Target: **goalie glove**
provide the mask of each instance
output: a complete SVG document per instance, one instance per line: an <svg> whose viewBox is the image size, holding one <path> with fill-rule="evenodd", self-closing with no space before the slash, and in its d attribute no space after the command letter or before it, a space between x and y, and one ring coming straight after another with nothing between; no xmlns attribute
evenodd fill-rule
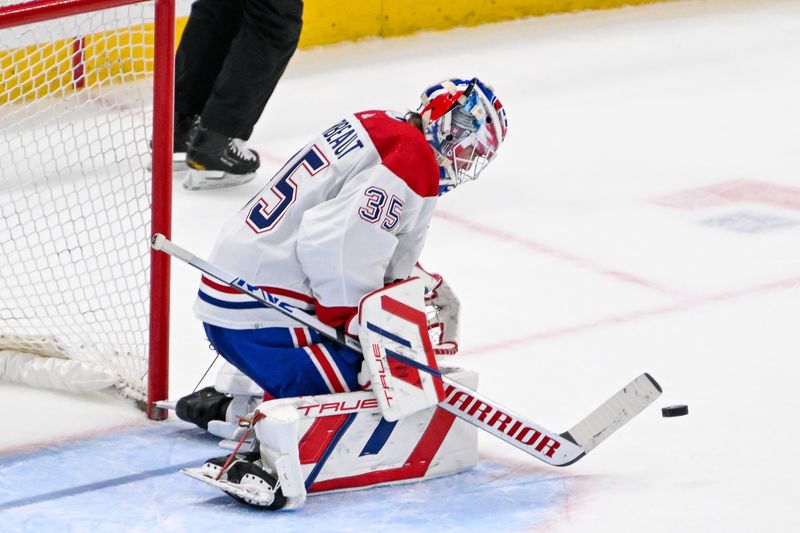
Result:
<svg viewBox="0 0 800 533"><path fill-rule="evenodd" d="M411 272L411 277L419 277L425 285L425 301L429 335L437 358L456 354L458 350L460 305L458 299L453 291L441 275L424 270L418 262Z"/></svg>

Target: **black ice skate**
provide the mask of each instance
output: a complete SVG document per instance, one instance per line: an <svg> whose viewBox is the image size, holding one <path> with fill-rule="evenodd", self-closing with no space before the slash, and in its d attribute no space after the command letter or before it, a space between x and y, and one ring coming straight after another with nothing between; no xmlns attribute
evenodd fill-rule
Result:
<svg viewBox="0 0 800 533"><path fill-rule="evenodd" d="M184 161L190 134L199 120L198 116L194 116L176 115L174 120L173 141L173 152L176 154L183 154Z"/></svg>
<svg viewBox="0 0 800 533"><path fill-rule="evenodd" d="M232 401L231 397L217 391L212 387L207 387L182 398L176 403L175 410L176 415L182 420L195 424L203 429L207 429L210 421L217 420L225 421L228 407Z"/></svg>
<svg viewBox="0 0 800 533"><path fill-rule="evenodd" d="M186 164L186 159L187 143L191 132L198 121L200 117L196 116L175 115L173 130L173 154L172 161L173 177L181 177L189 170ZM147 163L147 169L152 171L152 160ZM152 140L150 146L152 152Z"/></svg>
<svg viewBox="0 0 800 533"><path fill-rule="evenodd" d="M186 189L210 189L234 186L251 181L260 165L259 157L256 152L246 147L243 140L228 137L206 128L198 121L190 134L187 144L186 164L191 168L183 184Z"/></svg>
<svg viewBox="0 0 800 533"><path fill-rule="evenodd" d="M174 120L173 139L173 175L187 172L186 157L187 145L190 133L199 120L198 116L194 116L176 115Z"/></svg>
<svg viewBox="0 0 800 533"><path fill-rule="evenodd" d="M213 486L225 492L238 501L251 506L266 510L278 510L286 506L288 500L283 495L276 477L262 466L259 453L239 454L232 458L228 467L223 471L224 466L229 461L229 455L208 460L201 468L183 468L182 472L188 476Z"/></svg>

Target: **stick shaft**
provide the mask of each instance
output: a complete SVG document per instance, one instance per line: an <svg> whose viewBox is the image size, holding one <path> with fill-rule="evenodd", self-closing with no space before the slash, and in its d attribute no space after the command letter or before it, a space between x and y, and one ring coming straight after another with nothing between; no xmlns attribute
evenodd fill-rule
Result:
<svg viewBox="0 0 800 533"><path fill-rule="evenodd" d="M441 375L445 388L445 399L437 405L443 409L546 463L555 466L566 466L577 461L597 445L599 440L582 447L569 432L557 434L521 416L473 390ZM322 322L315 316L287 304L279 298L204 260L172 242L162 235L156 233L152 240L152 247L179 259L222 282L250 296L264 305L273 308L334 341L362 354L361 343L342 332ZM619 416L613 417L613 427L606 428L604 439L628 421L656 398L660 392L660 387L655 395L649 389L647 398L638 402L636 411L631 414L627 413L625 405L618 406L623 390L612 397L571 430L604 424L609 417L606 409L613 401ZM641 381L643 374L628 386ZM654 380L647 375L648 381L657 386ZM595 413L605 413L602 418Z"/></svg>

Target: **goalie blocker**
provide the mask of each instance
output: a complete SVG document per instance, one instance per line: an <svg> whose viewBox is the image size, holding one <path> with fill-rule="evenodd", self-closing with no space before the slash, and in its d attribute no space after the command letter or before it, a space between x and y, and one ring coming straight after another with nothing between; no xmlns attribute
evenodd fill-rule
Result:
<svg viewBox="0 0 800 533"><path fill-rule="evenodd" d="M359 337L364 357L364 365L368 370L372 386L384 417L391 422L438 404L445 396L443 385L430 338L424 300L425 284L418 278L414 277L390 285L366 295L359 304Z"/></svg>

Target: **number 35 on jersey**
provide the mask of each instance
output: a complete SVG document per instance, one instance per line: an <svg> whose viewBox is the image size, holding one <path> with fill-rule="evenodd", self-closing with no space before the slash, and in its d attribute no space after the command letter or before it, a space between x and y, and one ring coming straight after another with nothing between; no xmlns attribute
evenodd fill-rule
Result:
<svg viewBox="0 0 800 533"><path fill-rule="evenodd" d="M272 185L248 212L247 225L257 233L269 232L280 222L287 209L295 202L298 192L298 172L305 172L308 177L313 176L330 166L330 162L316 145L312 145L307 151L295 159L275 176ZM397 227L404 204L396 195L389 195L381 188L372 185L364 191L365 200L364 205L358 209L358 215L364 220L371 223L379 223L381 228L389 232Z"/></svg>

